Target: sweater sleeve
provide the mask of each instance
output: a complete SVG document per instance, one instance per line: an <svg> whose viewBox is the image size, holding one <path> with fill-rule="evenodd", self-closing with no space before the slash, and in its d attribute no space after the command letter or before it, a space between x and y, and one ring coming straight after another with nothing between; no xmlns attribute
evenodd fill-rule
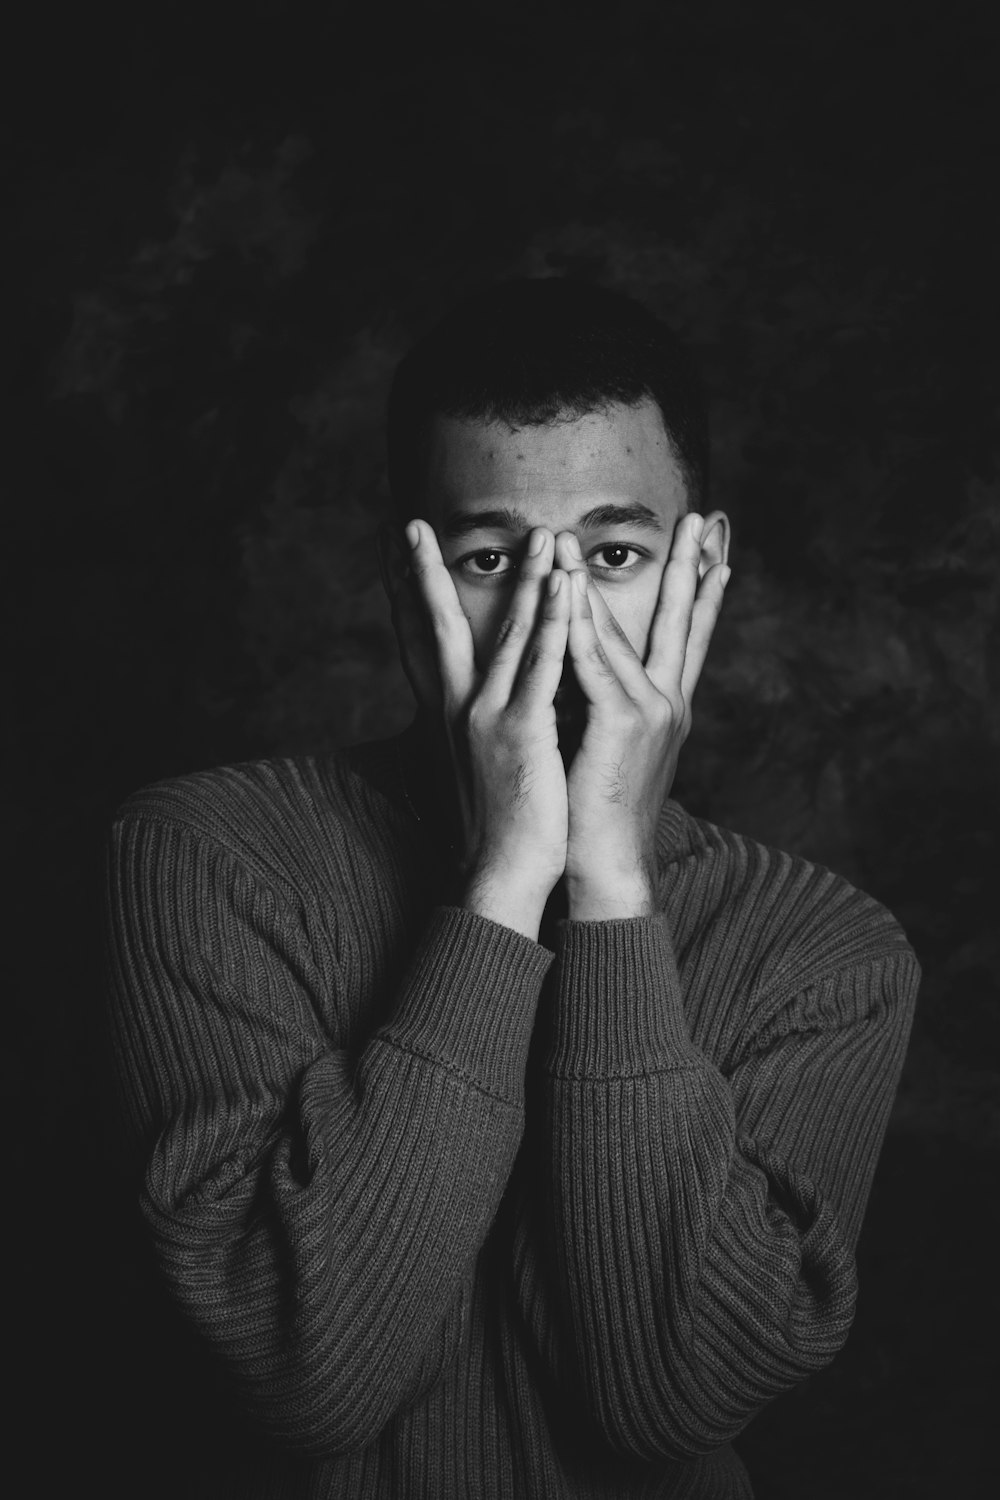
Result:
<svg viewBox="0 0 1000 1500"><path fill-rule="evenodd" d="M303 1455L332 1456L366 1446L440 1366L443 1326L455 1341L474 1261L492 1223L522 1134L524 1065L538 996L552 954L507 929L451 907L434 910L384 1023L356 1056L333 1047L319 1019L325 998L300 925L277 894L213 839L153 818L130 816L116 822L111 841L107 903L110 1002L115 1071L132 1140L145 1162L140 1211L158 1271L172 1298L221 1363L237 1398L266 1432Z"/></svg>
<svg viewBox="0 0 1000 1500"><path fill-rule="evenodd" d="M832 974L798 992L725 1077L688 1036L667 919L659 916L620 922L565 924L561 939L552 1031L543 1076L543 1137L550 1141L549 1180L539 1203L549 1260L536 1278L521 1267L522 1294L561 1386L571 1388L615 1450L640 1459L696 1457L732 1439L768 1400L829 1361L848 1335L855 1301L854 1247L903 1059L919 973L912 950L903 948Z"/></svg>

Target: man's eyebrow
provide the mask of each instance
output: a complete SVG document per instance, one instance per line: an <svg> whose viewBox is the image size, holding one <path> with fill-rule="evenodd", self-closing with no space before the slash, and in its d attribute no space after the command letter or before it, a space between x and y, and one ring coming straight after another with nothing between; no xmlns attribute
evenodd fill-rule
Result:
<svg viewBox="0 0 1000 1500"><path fill-rule="evenodd" d="M440 532L444 538L453 539L481 530L505 531L522 535L532 528L528 517L518 510L505 508L477 511L454 511L445 516ZM642 504L604 504L592 508L578 518L575 526L582 531L618 526L630 526L658 532L666 530L657 512Z"/></svg>
<svg viewBox="0 0 1000 1500"><path fill-rule="evenodd" d="M605 504L592 508L579 518L575 526L582 530L597 529L618 526L637 527L662 533L666 529L661 519L654 510L644 505L636 503L627 505Z"/></svg>
<svg viewBox="0 0 1000 1500"><path fill-rule="evenodd" d="M531 530L531 523L523 513L513 509L503 508L493 510L471 511L454 511L445 516L441 529L442 537L454 539L479 530L498 530L521 534Z"/></svg>

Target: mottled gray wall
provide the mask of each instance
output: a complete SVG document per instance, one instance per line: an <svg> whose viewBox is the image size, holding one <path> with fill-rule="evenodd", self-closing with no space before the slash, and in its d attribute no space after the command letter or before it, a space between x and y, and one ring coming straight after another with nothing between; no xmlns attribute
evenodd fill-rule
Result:
<svg viewBox="0 0 1000 1500"><path fill-rule="evenodd" d="M28 38L11 117L7 198L19 262L8 284L8 624L20 666L12 815L23 849L15 932L17 1051L11 1085L26 1146L16 1158L42 1230L32 1275L61 1284L52 1315L81 1362L96 1323L79 1290L101 1286L109 1327L129 1312L101 1124L95 929L99 837L115 801L142 781L224 760L352 740L400 727L410 710L373 561L372 530L387 509L380 414L393 364L410 339L469 285L510 272L578 274L638 295L693 343L714 398L714 503L735 518L734 570L677 789L694 811L837 868L889 904L904 922L927 970L921 1012L862 1251L865 1293L856 1338L836 1368L763 1422L752 1443L763 1496L972 1493L976 1420L993 1364L981 1335L1000 1132L997 877L1000 626L998 622L996 103L987 6L629 4L599 9L537 5L476 13L432 6L399 30L384 7L346 25L303 6L249 6L239 28L98 16Z"/></svg>

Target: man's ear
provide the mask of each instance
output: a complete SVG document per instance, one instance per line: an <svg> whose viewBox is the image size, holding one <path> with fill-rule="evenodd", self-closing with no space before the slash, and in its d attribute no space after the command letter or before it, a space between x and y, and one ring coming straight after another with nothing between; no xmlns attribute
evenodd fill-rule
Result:
<svg viewBox="0 0 1000 1500"><path fill-rule="evenodd" d="M728 562L731 537L731 529L729 519L723 511L713 511L705 516L699 568L699 582L714 565Z"/></svg>
<svg viewBox="0 0 1000 1500"><path fill-rule="evenodd" d="M382 584L390 603L394 598L401 584L410 575L409 550L400 527L394 523L382 522L378 526L376 536L376 548Z"/></svg>

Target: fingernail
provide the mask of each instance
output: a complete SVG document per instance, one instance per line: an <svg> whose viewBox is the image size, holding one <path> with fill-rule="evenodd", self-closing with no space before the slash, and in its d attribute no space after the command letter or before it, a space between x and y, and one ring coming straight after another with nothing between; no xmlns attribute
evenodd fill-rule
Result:
<svg viewBox="0 0 1000 1500"><path fill-rule="evenodd" d="M577 591L582 597L586 597L588 592L588 576L585 570L580 569L573 571L572 577Z"/></svg>
<svg viewBox="0 0 1000 1500"><path fill-rule="evenodd" d="M548 577L547 584L548 593L551 597L555 597L559 592L562 586L563 579L565 575L562 571L557 569L550 573Z"/></svg>
<svg viewBox="0 0 1000 1500"><path fill-rule="evenodd" d="M420 537L419 528L416 523L411 521L405 528L405 532L406 538L411 548L415 549L419 543Z"/></svg>
<svg viewBox="0 0 1000 1500"><path fill-rule="evenodd" d="M529 541L528 552L529 556L539 556L545 547L545 536L544 532L540 530L536 530L531 536Z"/></svg>
<svg viewBox="0 0 1000 1500"><path fill-rule="evenodd" d="M704 532L704 518L698 514L692 526L692 533L695 540L699 542L702 540Z"/></svg>
<svg viewBox="0 0 1000 1500"><path fill-rule="evenodd" d="M731 569L728 565L723 567L721 574L721 580L723 589L727 586L731 576Z"/></svg>
<svg viewBox="0 0 1000 1500"><path fill-rule="evenodd" d="M575 535L570 534L567 545L571 556L582 561L582 553L579 542Z"/></svg>

